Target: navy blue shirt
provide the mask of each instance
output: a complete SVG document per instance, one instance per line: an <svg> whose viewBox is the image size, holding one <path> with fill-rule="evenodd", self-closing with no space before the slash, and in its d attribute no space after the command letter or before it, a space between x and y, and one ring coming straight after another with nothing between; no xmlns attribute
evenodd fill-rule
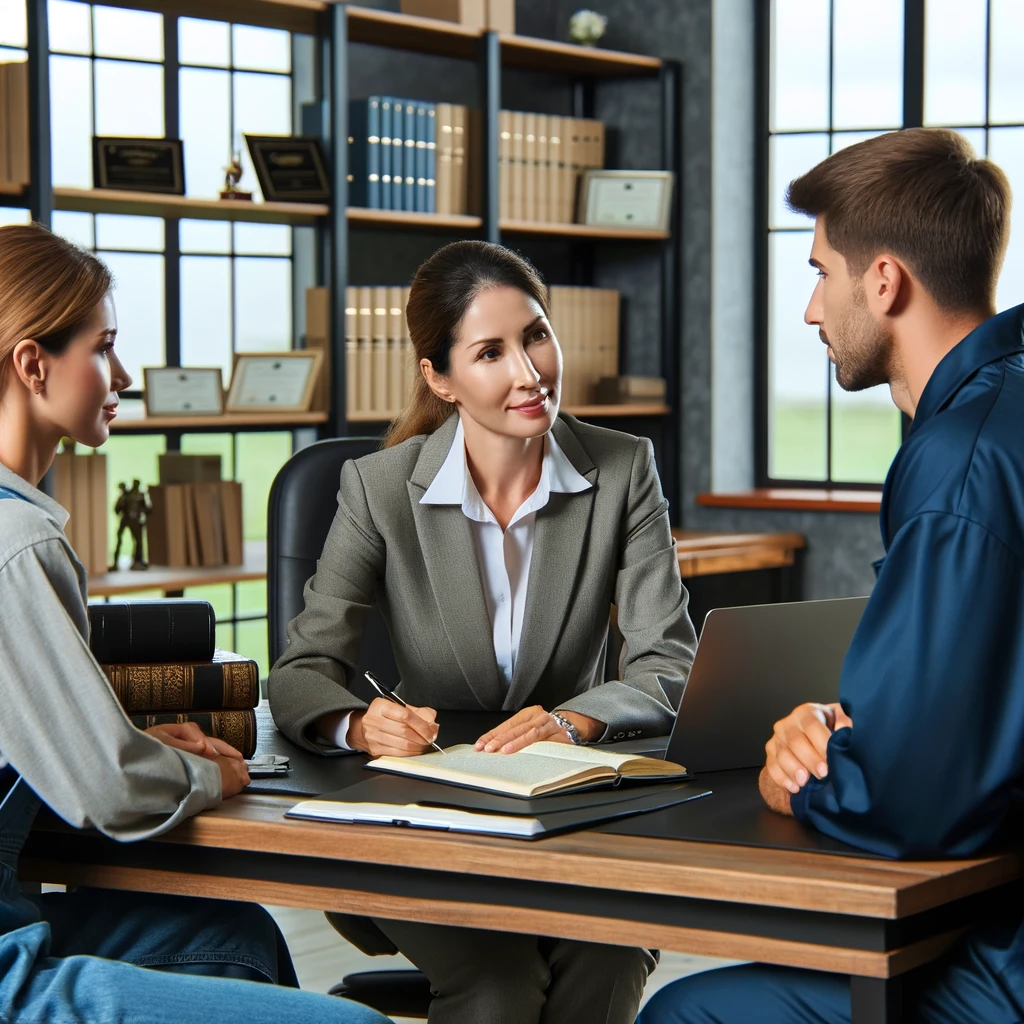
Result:
<svg viewBox="0 0 1024 1024"><path fill-rule="evenodd" d="M835 731L828 744L828 774L823 781L813 779L790 800L795 815L823 832L864 849L895 857L967 856L977 851L1007 824L1024 784L1024 319L1024 306L1015 307L984 322L943 357L923 391L909 436L895 458L884 486L880 520L886 556L878 565L877 582L844 662L839 698L854 727Z"/></svg>

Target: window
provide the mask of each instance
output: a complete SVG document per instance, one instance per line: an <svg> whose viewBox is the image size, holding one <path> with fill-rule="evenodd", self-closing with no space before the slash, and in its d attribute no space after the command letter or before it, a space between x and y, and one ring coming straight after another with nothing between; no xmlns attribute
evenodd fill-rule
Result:
<svg viewBox="0 0 1024 1024"><path fill-rule="evenodd" d="M244 188L259 191L242 135L292 133L291 37L289 32L62 0L49 0L53 184L59 187L92 188L92 135L179 137L184 141L186 193L216 199L232 150L242 153ZM221 366L229 383L234 351L280 350L293 347L293 229L286 226L55 211L52 229L96 252L113 271L119 329L118 352L135 382L125 397L141 399L144 365ZM184 434L159 435L115 433L106 444L112 509L119 481L137 477L145 483L157 481L157 455L171 447L190 453L220 453L224 477L242 480L245 540L265 541L267 496L274 474L292 453L292 433ZM268 671L265 586L261 583L195 588L186 595L211 600L218 616L218 645L255 658ZM23 16L17 32L0 34L0 61L9 45L24 47L24 0L0 0L0 16L17 7ZM165 117L176 109L178 124L166 124ZM0 218L18 213L26 220L26 212L0 210Z"/></svg>
<svg viewBox="0 0 1024 1024"><path fill-rule="evenodd" d="M1024 193L1024 70L1013 51L1024 30L1024 9L1014 0L924 0L924 33L914 26L914 3L897 0L832 0L811 4L798 0L772 0L762 43L767 49L767 198L764 204L765 253L763 349L765 416L759 427L759 483L846 485L881 484L901 439L901 418L884 386L853 394L839 388L815 328L803 324L803 313L814 285L814 272L807 264L812 238L812 223L784 208L787 183L836 150L882 132L918 124L953 127L965 134L980 155L987 155L1003 167L1019 195ZM1021 300L1012 285L1024 277L1024 213L1017 211L997 298L999 310ZM907 70L918 62L904 62L907 53L923 56L924 78Z"/></svg>

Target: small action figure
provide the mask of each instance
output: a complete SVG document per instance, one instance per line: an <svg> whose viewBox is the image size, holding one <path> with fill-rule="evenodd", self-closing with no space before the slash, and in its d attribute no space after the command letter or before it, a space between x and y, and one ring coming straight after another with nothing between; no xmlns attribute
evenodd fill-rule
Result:
<svg viewBox="0 0 1024 1024"><path fill-rule="evenodd" d="M232 152L231 161L228 167L224 168L226 176L225 181L225 188L220 191L219 195L221 200L252 201L253 196L251 191L241 190L237 187L243 173L240 158L240 152Z"/></svg>
<svg viewBox="0 0 1024 1024"><path fill-rule="evenodd" d="M115 549L111 570L117 570L124 529L129 530L133 543L131 570L146 570L149 564L142 558L144 528L146 519L152 508L148 495L142 492L139 479L134 479L130 490L123 482L119 483L120 493L114 508L115 514L120 516Z"/></svg>

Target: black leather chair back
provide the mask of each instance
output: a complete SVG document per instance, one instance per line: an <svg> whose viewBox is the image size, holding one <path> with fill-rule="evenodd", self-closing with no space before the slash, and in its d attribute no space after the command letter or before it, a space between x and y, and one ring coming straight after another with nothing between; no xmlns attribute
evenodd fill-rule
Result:
<svg viewBox="0 0 1024 1024"><path fill-rule="evenodd" d="M279 471L273 483L269 496L267 534L268 553L267 596L269 645L271 663L276 662L287 646L287 624L304 608L303 591L305 583L313 576L336 511L341 468L345 462L377 451L381 445L378 437L345 437L320 441L297 452ZM399 681L388 633L379 612L374 608L369 617L360 654L360 669L371 669L385 685L395 687ZM353 691L364 700L372 699L370 688L361 677L351 681Z"/></svg>

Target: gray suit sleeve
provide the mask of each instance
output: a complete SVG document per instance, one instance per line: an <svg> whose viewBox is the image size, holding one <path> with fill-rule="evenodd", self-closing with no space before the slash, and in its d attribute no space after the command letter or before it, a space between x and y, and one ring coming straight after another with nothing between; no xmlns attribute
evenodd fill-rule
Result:
<svg viewBox="0 0 1024 1024"><path fill-rule="evenodd" d="M121 708L72 616L85 617L76 571L60 540L46 540L18 551L0 570L0 665L0 694L4 710L0 717L0 750L43 801L72 826L96 828L116 840L140 840L165 832L188 817L221 802L220 770L214 762L174 749L134 727Z"/></svg>
<svg viewBox="0 0 1024 1024"><path fill-rule="evenodd" d="M619 628L624 640L620 680L608 681L570 699L557 709L578 712L607 724L601 741L625 738L630 735L665 735L671 730L695 653L696 637L687 609L688 595L680 579L675 543L671 535L667 501L663 496L650 441L641 437L634 453L615 591Z"/></svg>
<svg viewBox="0 0 1024 1024"><path fill-rule="evenodd" d="M269 702L277 727L288 737L309 750L324 754L341 753L340 749L316 738L312 728L316 720L327 713L360 710L367 705L347 689L348 673L356 670L366 619L373 605L376 586L385 569L385 546L372 521L366 499L364 486L354 461L343 465L336 513L314 576L304 585L304 609L288 626L289 645L270 673L268 683Z"/></svg>

